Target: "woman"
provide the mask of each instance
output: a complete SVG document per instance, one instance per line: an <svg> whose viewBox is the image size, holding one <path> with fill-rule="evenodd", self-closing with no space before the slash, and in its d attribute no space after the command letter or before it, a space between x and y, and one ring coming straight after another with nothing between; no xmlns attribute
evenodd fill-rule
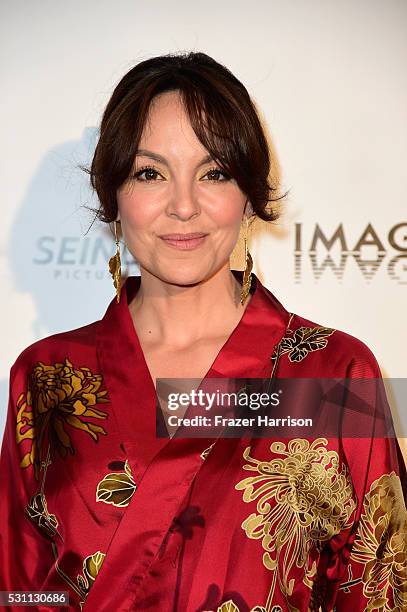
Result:
<svg viewBox="0 0 407 612"><path fill-rule="evenodd" d="M156 436L156 380L168 378L245 380L267 378L381 378L377 362L368 348L356 338L289 313L251 271L251 257L247 250L245 273L229 269L229 260L242 224L246 231L249 218L276 219L271 196L269 149L258 116L246 89L226 68L200 52L152 58L135 66L118 84L105 110L90 174L100 201L99 218L115 226L117 251L109 263L117 293L102 320L36 342L21 353L11 370L9 409L1 457L1 555L0 590L67 591L70 611L209 611L403 610L407 605L406 568L406 510L401 483L405 472L396 440L389 437L272 437L181 436L177 428L165 437ZM139 263L141 275L120 282L120 238ZM157 425L167 425L168 409Z"/></svg>

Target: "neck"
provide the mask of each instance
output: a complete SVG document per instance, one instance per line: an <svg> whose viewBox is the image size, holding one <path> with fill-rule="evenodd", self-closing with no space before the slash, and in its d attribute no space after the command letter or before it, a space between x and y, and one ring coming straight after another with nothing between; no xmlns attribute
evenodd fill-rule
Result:
<svg viewBox="0 0 407 612"><path fill-rule="evenodd" d="M141 341L168 346L178 349L189 347L195 342L205 338L218 338L227 337L239 321L251 298L250 293L242 307L240 303L241 285L230 270L228 265L208 279L196 284L188 286L176 285L163 281L142 268L140 286L136 295L129 305L129 310L138 335Z"/></svg>

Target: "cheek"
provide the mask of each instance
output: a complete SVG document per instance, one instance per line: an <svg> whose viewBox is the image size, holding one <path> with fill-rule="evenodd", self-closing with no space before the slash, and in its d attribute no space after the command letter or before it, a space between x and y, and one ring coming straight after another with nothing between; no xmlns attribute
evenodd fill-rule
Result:
<svg viewBox="0 0 407 612"><path fill-rule="evenodd" d="M226 190L216 198L211 207L211 215L214 221L221 227L239 226L242 218L246 199L242 193L235 190L227 192Z"/></svg>
<svg viewBox="0 0 407 612"><path fill-rule="evenodd" d="M154 202L153 198L145 195L141 196L136 192L130 193L124 193L118 194L117 198L118 208L122 223L123 224L135 229L139 228L141 229L147 226L159 213L159 207L156 201Z"/></svg>

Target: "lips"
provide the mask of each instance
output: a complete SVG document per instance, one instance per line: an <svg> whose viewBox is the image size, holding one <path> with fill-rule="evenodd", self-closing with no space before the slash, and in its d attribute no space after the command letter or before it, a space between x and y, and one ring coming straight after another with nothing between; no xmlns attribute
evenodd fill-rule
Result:
<svg viewBox="0 0 407 612"><path fill-rule="evenodd" d="M160 238L167 240L178 240L176 241L184 240L188 240L196 238L200 238L206 236L207 234L201 232L197 232L195 233L184 234L182 233L175 234L170 234L160 235Z"/></svg>
<svg viewBox="0 0 407 612"><path fill-rule="evenodd" d="M200 232L194 232L196 233L182 234L168 234L159 236L167 246L181 250L186 251L194 249L202 245L205 241L207 234Z"/></svg>

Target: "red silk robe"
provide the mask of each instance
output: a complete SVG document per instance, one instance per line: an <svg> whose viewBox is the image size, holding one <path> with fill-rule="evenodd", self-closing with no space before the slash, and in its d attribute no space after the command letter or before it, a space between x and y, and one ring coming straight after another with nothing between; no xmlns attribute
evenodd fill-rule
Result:
<svg viewBox="0 0 407 612"><path fill-rule="evenodd" d="M156 392L127 306L139 288L140 277L130 277L122 288L120 304L113 299L102 320L37 341L22 352L11 369L9 406L0 460L0 591L68 591L70 610L90 612L121 612L135 610L154 612L241 612L407 610L407 512L402 487L406 474L396 439L386 438L333 439L195 438L156 438ZM252 297L240 321L216 357L205 378L257 378L278 377L381 377L372 352L359 340L339 330L327 328L290 313L253 274ZM32 610L55 609L39 605Z"/></svg>

